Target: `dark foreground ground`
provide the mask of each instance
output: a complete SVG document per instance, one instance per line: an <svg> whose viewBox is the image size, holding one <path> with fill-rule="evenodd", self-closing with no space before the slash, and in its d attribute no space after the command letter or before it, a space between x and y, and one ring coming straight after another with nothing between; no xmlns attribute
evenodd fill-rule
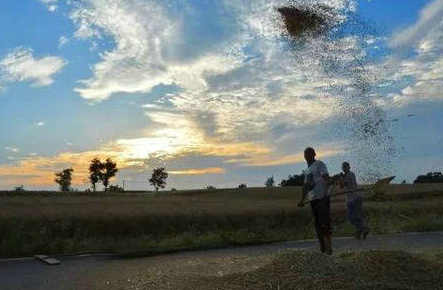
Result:
<svg viewBox="0 0 443 290"><path fill-rule="evenodd" d="M31 259L0 261L0 290L37 289L269 289L443 289L443 232L428 232L375 236L371 236L365 241L357 241L350 238L334 238L335 253L332 258L318 253L316 240L278 243L268 245L205 251L185 252L144 258L124 259L109 255L76 257L60 257L61 266L48 266Z"/></svg>

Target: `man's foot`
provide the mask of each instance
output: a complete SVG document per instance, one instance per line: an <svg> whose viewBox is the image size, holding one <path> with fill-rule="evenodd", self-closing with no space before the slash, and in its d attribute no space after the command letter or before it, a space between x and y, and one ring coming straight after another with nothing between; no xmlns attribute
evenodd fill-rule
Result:
<svg viewBox="0 0 443 290"><path fill-rule="evenodd" d="M354 237L358 240L361 240L362 236L362 232L361 231L357 231L354 233Z"/></svg>
<svg viewBox="0 0 443 290"><path fill-rule="evenodd" d="M369 229L367 229L363 231L362 236L363 240L365 240L366 239L368 234L369 234Z"/></svg>

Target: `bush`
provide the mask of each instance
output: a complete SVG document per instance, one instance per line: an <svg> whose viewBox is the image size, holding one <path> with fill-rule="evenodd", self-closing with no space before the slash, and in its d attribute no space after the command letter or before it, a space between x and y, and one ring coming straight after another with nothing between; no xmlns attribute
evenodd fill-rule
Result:
<svg viewBox="0 0 443 290"><path fill-rule="evenodd" d="M18 186L14 188L14 191L19 192L24 192L25 191L24 186L25 185L20 185L22 186Z"/></svg>
<svg viewBox="0 0 443 290"><path fill-rule="evenodd" d="M443 174L440 172L430 172L425 175L422 175L418 176L414 182L414 184L421 183L443 183Z"/></svg>
<svg viewBox="0 0 443 290"><path fill-rule="evenodd" d="M118 185L110 185L108 189L107 189L104 191L111 192L123 192L125 191L124 188L123 188Z"/></svg>
<svg viewBox="0 0 443 290"><path fill-rule="evenodd" d="M280 184L281 187L292 186L303 186L304 182L304 175L302 174L298 175L289 175L287 180L285 180L283 179Z"/></svg>
<svg viewBox="0 0 443 290"><path fill-rule="evenodd" d="M247 185L245 184L241 184L237 187L240 189L246 189L247 187Z"/></svg>
<svg viewBox="0 0 443 290"><path fill-rule="evenodd" d="M205 188L208 190L216 190L216 187L210 185Z"/></svg>

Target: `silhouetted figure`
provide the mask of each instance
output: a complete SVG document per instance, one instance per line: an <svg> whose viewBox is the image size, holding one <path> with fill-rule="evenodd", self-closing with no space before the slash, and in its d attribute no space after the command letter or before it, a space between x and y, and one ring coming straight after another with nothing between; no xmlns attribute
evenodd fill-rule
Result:
<svg viewBox="0 0 443 290"><path fill-rule="evenodd" d="M348 192L346 195L347 212L347 216L349 221L356 229L354 236L358 239L366 239L369 232L369 229L366 224L363 214L363 203L362 196L358 193L357 188L356 176L351 170L350 164L347 162L343 162L342 166L343 174L343 184L344 191Z"/></svg>
<svg viewBox="0 0 443 290"><path fill-rule="evenodd" d="M305 170L305 177L303 189L303 196L298 206L303 208L306 197L310 202L315 224L315 228L320 245L321 252L331 255L332 253L331 233L330 216L330 198L328 194L328 190L329 174L326 165L321 161L315 159L316 154L314 148L309 147L304 150L304 156L308 166L307 170Z"/></svg>

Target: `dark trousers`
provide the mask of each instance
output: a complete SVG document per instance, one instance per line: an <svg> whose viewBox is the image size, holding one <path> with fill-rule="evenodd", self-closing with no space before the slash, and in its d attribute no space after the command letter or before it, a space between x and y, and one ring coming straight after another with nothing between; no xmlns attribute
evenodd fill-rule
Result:
<svg viewBox="0 0 443 290"><path fill-rule="evenodd" d="M347 214L349 222L357 229L357 231L363 232L368 230L364 219L363 210L362 199L361 197L357 197L352 200L347 202Z"/></svg>
<svg viewBox="0 0 443 290"><path fill-rule="evenodd" d="M330 208L330 198L331 197L327 196L323 198L311 201L311 205L312 213L314 218L315 226L316 233L322 249L324 248L324 236L331 236Z"/></svg>

